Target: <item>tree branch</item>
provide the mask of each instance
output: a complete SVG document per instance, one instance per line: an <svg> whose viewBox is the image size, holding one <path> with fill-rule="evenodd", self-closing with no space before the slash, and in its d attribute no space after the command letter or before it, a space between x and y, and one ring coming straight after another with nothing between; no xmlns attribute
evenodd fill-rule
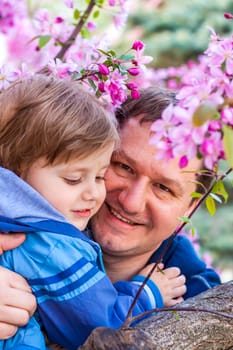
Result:
<svg viewBox="0 0 233 350"><path fill-rule="evenodd" d="M74 42L77 36L80 32L87 19L90 15L95 5L95 0L91 0L83 15L82 15L80 19L70 36L67 40L62 46L60 50L57 54L54 59L61 59L63 58L65 54L72 45Z"/></svg>
<svg viewBox="0 0 233 350"><path fill-rule="evenodd" d="M101 327L94 330L84 344L77 349L80 350L123 350L127 349L138 350L201 350L233 350L233 281L231 281L208 290L179 304L179 308L183 310L178 311L178 319L176 316L177 312L163 312L162 309L151 316L146 318L138 323L133 327L129 327L117 329L112 329ZM206 309L215 310L213 313L206 312ZM190 312L192 307L194 312ZM188 312L184 310L189 308Z"/></svg>

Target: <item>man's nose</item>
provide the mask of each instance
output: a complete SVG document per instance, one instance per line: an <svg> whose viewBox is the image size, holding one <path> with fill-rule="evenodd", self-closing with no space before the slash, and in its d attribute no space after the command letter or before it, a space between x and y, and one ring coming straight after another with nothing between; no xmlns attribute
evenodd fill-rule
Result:
<svg viewBox="0 0 233 350"><path fill-rule="evenodd" d="M129 214L134 214L143 212L146 206L147 191L148 191L146 182L142 180L138 180L128 184L126 188L122 189L120 193L118 198L119 202L126 212L131 213Z"/></svg>

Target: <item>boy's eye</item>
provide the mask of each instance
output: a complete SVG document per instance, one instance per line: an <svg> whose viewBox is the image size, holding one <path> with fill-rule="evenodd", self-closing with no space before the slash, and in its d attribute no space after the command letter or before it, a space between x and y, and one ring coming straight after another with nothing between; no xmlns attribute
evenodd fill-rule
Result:
<svg viewBox="0 0 233 350"><path fill-rule="evenodd" d="M96 180L103 180L104 181L105 180L105 176L98 176L97 175Z"/></svg>
<svg viewBox="0 0 233 350"><path fill-rule="evenodd" d="M73 179L63 178L66 183L70 185L75 185L80 183L81 182L81 178L77 179Z"/></svg>

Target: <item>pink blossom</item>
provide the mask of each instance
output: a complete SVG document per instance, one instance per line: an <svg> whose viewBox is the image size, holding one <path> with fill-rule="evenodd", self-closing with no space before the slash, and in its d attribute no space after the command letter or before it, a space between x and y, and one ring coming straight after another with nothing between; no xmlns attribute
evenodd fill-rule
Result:
<svg viewBox="0 0 233 350"><path fill-rule="evenodd" d="M221 129L221 125L220 121L215 120L211 120L208 125L208 130L209 132L213 132L217 131Z"/></svg>
<svg viewBox="0 0 233 350"><path fill-rule="evenodd" d="M182 168L186 167L188 164L188 159L186 155L185 155L181 157L179 161L179 167Z"/></svg>
<svg viewBox="0 0 233 350"><path fill-rule="evenodd" d="M96 28L96 24L94 22L90 21L88 21L86 25L89 32L93 32Z"/></svg>
<svg viewBox="0 0 233 350"><path fill-rule="evenodd" d="M64 4L69 8L74 8L74 4L73 0L64 0Z"/></svg>
<svg viewBox="0 0 233 350"><path fill-rule="evenodd" d="M69 78L71 77L71 73L75 72L77 68L75 64L72 62L66 61L68 62L63 62L59 59L55 59L57 60L50 60L47 65L48 67L48 68L52 74L53 75L60 78Z"/></svg>
<svg viewBox="0 0 233 350"><path fill-rule="evenodd" d="M55 18L55 23L59 24L64 22L64 19L61 17L59 16Z"/></svg>
<svg viewBox="0 0 233 350"><path fill-rule="evenodd" d="M108 90L110 94L113 105L118 106L126 100L127 96L124 89L117 84L113 81L111 81L108 87Z"/></svg>
<svg viewBox="0 0 233 350"><path fill-rule="evenodd" d="M209 138L205 139L201 146L200 147L200 151L204 158L205 165L208 169L212 169L218 160L224 156L223 149L222 141L221 137L221 133L217 132L213 133L215 134L211 134Z"/></svg>
<svg viewBox="0 0 233 350"><path fill-rule="evenodd" d="M228 108L224 108L221 112L221 120L225 123L229 125L233 126L233 108L229 107Z"/></svg>
<svg viewBox="0 0 233 350"><path fill-rule="evenodd" d="M232 47L232 41L226 38L213 44L209 46L209 49L205 52L208 54L209 58L209 64L215 66L220 67L222 63L226 62L226 72L229 74L233 74L233 67L232 56L233 52Z"/></svg>
<svg viewBox="0 0 233 350"><path fill-rule="evenodd" d="M8 87L10 84L12 82L18 78L19 76L19 71L17 70L12 70L14 69L10 66L5 64L0 68L0 89L4 89Z"/></svg>
<svg viewBox="0 0 233 350"><path fill-rule="evenodd" d="M156 143L155 148L156 146L156 153L155 158L159 160L160 159L165 160L163 161L168 161L172 158L174 158L173 150L173 146L169 139L163 139Z"/></svg>
<svg viewBox="0 0 233 350"><path fill-rule="evenodd" d="M147 56L143 55L144 51L144 49L140 49L142 50L136 50L135 57L133 61L134 64L138 66L140 65L144 65L150 63L153 59L153 57L151 56Z"/></svg>

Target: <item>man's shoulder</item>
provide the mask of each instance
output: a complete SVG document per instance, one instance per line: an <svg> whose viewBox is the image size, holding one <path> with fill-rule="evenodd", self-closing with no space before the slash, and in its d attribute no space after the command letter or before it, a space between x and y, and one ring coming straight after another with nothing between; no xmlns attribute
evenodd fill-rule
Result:
<svg viewBox="0 0 233 350"><path fill-rule="evenodd" d="M179 235L173 238L174 239L169 238L163 242L159 248L152 255L148 263L155 262L159 259L160 255L162 258L163 263L168 266L176 266L176 262L180 265L182 261L185 263L187 262L187 257L189 260L199 260L197 253L196 253L192 243L191 242L186 236L182 235Z"/></svg>

